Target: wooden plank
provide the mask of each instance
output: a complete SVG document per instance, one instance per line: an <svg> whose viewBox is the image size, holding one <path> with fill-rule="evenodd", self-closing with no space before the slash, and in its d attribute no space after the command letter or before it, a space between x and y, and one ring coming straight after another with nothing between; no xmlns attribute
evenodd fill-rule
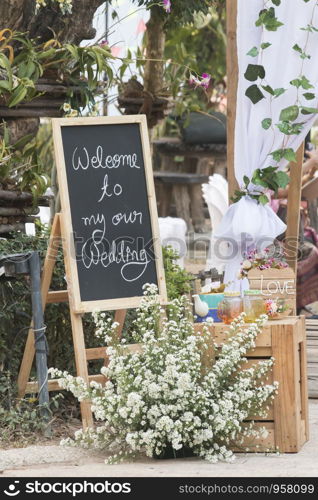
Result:
<svg viewBox="0 0 318 500"><path fill-rule="evenodd" d="M229 337L229 326L222 323L216 323L211 326L211 333L213 333L214 339L216 343L222 343L226 341ZM270 324L266 324L261 333L257 336L256 341L256 347L271 347L271 335ZM195 327L196 329L200 329L200 327L196 325L201 325L196 323ZM246 324L246 328L248 328L250 324Z"/></svg>
<svg viewBox="0 0 318 500"><path fill-rule="evenodd" d="M256 439L253 437L245 437L242 445L231 448L237 453L250 453L272 451L270 452L276 451L276 443L274 423L272 422L256 422L255 425L256 428L266 428L268 435L266 438L262 438Z"/></svg>
<svg viewBox="0 0 318 500"><path fill-rule="evenodd" d="M38 384L36 381L28 382L26 388L26 394L37 394L38 392ZM62 390L59 385L58 383L58 379L52 379L48 381L48 386L49 392L61 391ZM88 379L89 383L93 381L97 382L103 385L104 385L106 379L103 375L99 374L95 375L90 375Z"/></svg>
<svg viewBox="0 0 318 500"><path fill-rule="evenodd" d="M270 403L265 405L270 407L269 408L269 409L266 417L261 417L258 415L250 415L248 419L246 420L250 420L259 421L259 420L266 421L273 421L274 419L274 415L273 402ZM242 364L241 369L244 370L248 369L255 366L256 365L262 361L264 360L260 359L253 359L251 358ZM262 384L273 384L273 372L274 371L270 370L267 375L267 377L264 377L258 380Z"/></svg>
<svg viewBox="0 0 318 500"><path fill-rule="evenodd" d="M253 269L248 272L248 278L251 279L259 279L262 275L265 280L269 279L271 280L276 279L280 281L281 280L291 280L295 281L295 274L292 268L283 268L281 269L271 269L265 270Z"/></svg>
<svg viewBox="0 0 318 500"><path fill-rule="evenodd" d="M51 282L54 268L61 240L61 233L60 218L59 214L56 214L52 226L51 233L48 244L48 248L44 263L42 276L41 289L41 295L43 311L45 310L47 295ZM32 328L30 328L27 339L18 377L17 386L18 384L18 395L21 399L25 393L26 385L29 379L34 358L35 353L34 344L34 334Z"/></svg>
<svg viewBox="0 0 318 500"><path fill-rule="evenodd" d="M86 352L86 357L87 361L94 360L109 358L108 357L106 353L106 346L102 347L88 348L84 351Z"/></svg>
<svg viewBox="0 0 318 500"><path fill-rule="evenodd" d="M65 243L68 239L69 235L69 228L67 228L67 221L63 214L60 218L60 225L63 244L63 250L65 269L65 273L67 278L70 306L70 313L75 360L77 375L83 378L86 383L89 381L86 355L84 334L82 321L82 317L74 311L74 295L72 294L73 288L73 283L71 279L72 273L71 275L70 267L74 264L71 255L76 255L68 253L68 248ZM83 427L84 428L93 427L93 418L91 410L90 403L85 400L80 403Z"/></svg>
<svg viewBox="0 0 318 500"><path fill-rule="evenodd" d="M289 265L297 273L297 257L299 233L300 211L302 180L302 168L304 157L304 142L298 150L296 156L296 162L290 163L290 180L288 192L287 217L287 228L284 246L287 253L287 257L286 259Z"/></svg>
<svg viewBox="0 0 318 500"><path fill-rule="evenodd" d="M299 356L297 338L296 332L292 325L282 323L272 328L273 355L275 359L275 363L273 369L274 380L279 382L278 394L275 398L274 403L275 437L279 451L283 453L294 452L298 452L301 446L300 433L301 416L300 377Z"/></svg>
<svg viewBox="0 0 318 500"><path fill-rule="evenodd" d="M125 321L127 313L127 310L125 309L121 310L116 310L115 314L114 321L119 323L119 325L117 331L119 337L121 337Z"/></svg>
<svg viewBox="0 0 318 500"><path fill-rule="evenodd" d="M57 303L68 302L69 299L67 290L60 290L56 291L49 291L47 295L47 303Z"/></svg>
<svg viewBox="0 0 318 500"><path fill-rule="evenodd" d="M237 40L237 0L226 0L227 35L227 51L226 55L227 71L227 172L229 195L229 199L233 195L235 190L238 189L238 184L235 177L234 164L235 140L235 128L236 112L237 98L238 76Z"/></svg>
<svg viewBox="0 0 318 500"><path fill-rule="evenodd" d="M298 328L300 331L297 338L302 338L302 340L299 344L299 351L300 373L300 381L301 411L301 419L303 426L301 435L300 439L302 445L309 440L309 419L308 396L308 383L307 360L307 354L305 321L305 317L301 316Z"/></svg>

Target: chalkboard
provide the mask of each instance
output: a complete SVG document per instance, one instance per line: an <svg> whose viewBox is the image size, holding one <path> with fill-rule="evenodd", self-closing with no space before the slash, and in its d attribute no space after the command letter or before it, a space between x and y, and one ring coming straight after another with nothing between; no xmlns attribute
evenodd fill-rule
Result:
<svg viewBox="0 0 318 500"><path fill-rule="evenodd" d="M143 284L153 283L158 286L162 302L166 302L166 294L158 227L157 215L147 128L145 116L137 116L65 119L53 119L55 151L62 208L63 234L68 254L69 286L74 302L74 309L80 311L91 311L95 309L119 309L139 306L143 291Z"/></svg>

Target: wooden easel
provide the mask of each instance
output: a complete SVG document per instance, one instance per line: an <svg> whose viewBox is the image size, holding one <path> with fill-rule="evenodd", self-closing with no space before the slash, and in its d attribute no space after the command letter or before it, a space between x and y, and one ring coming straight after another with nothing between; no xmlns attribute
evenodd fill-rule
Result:
<svg viewBox="0 0 318 500"><path fill-rule="evenodd" d="M46 256L43 268L41 291L43 310L45 310L46 304L51 303L69 302L73 341L77 375L83 378L86 383L93 381L101 383L105 382L105 378L102 374L96 375L89 375L87 365L88 360L107 359L106 351L105 347L91 348L86 349L81 314L76 313L72 306L70 275L68 271L68 259L65 253L65 248L63 244L67 235L63 234L62 214L56 214L53 222ZM30 374L35 353L33 328L29 328L27 340L22 361L18 378L18 393L21 398L27 393L33 392L37 392L38 388L37 382L29 382ZM68 289L59 291L50 291L50 286L60 244L63 248L66 274L68 285ZM89 402L80 402L83 427L85 428L93 426L93 421L91 409ZM119 323L118 334L121 335L126 315L126 310L117 310L115 314L115 321ZM60 390L57 380L49 380L48 385L49 391L53 391Z"/></svg>

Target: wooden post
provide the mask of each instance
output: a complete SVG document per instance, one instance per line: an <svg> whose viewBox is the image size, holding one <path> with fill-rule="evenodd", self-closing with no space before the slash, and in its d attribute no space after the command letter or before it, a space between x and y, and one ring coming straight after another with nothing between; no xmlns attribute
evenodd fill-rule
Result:
<svg viewBox="0 0 318 500"><path fill-rule="evenodd" d="M237 181L235 177L234 166L235 134L235 126L237 97L238 75L237 41L237 0L226 0L227 32L227 170L229 197L230 198L238 187Z"/></svg>
<svg viewBox="0 0 318 500"><path fill-rule="evenodd" d="M287 216L287 226L285 242L285 247L287 254L287 261L290 267L297 273L297 258L299 242L300 205L301 200L302 180L302 168L304 156L304 142L298 150L296 156L296 162L291 163L290 168L290 181L288 193Z"/></svg>
<svg viewBox="0 0 318 500"><path fill-rule="evenodd" d="M278 395L274 398L274 419L276 423L275 443L279 450L284 450L285 453L292 452L298 452L301 447L301 406L300 383L300 363L297 338L297 330L291 325L282 323L272 326L272 339L273 357L276 359L273 367L273 379L279 381Z"/></svg>

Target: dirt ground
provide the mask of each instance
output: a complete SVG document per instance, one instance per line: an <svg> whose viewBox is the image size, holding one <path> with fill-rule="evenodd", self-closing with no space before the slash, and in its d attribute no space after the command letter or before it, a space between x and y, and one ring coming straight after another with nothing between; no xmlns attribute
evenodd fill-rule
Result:
<svg viewBox="0 0 318 500"><path fill-rule="evenodd" d="M24 448L0 451L0 477L141 477L298 477L318 477L318 400L310 400L310 439L298 454L269 455L259 454L239 454L234 464L210 464L200 459L194 458L170 460L156 460L143 457L132 463L124 463L116 465L105 465L105 456L102 452L69 447L62 447L57 445L45 446L32 446Z"/></svg>

